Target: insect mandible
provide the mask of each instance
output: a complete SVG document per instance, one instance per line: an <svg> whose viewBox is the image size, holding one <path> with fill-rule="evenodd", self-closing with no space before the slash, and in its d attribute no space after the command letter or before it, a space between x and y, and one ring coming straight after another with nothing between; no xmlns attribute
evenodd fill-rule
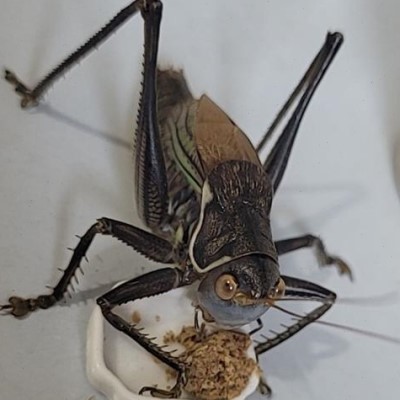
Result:
<svg viewBox="0 0 400 400"><path fill-rule="evenodd" d="M349 268L342 260L327 253L320 239L310 234L278 241L273 241L270 225L271 202L281 182L302 118L311 98L343 41L342 34L329 32L321 49L259 145L255 149L241 129L206 95L194 100L182 73L171 69L161 70L157 68L157 56L162 8L161 1L136 0L124 9L97 35L64 62L31 90L10 71L6 71L6 78L22 98L21 107L35 106L51 84L69 68L105 39L127 19L140 12L144 21L145 39L144 70L140 105L136 133L136 197L140 215L148 230L107 218L101 218L82 236L62 277L51 293L28 299L13 296L1 308L20 318L38 309L47 309L63 299L67 289L96 234L113 236L152 260L169 266L132 279L97 299L104 316L110 324L136 341L156 357L178 371L178 381L171 391L154 388L143 388L152 394L173 397L179 396L185 379L185 364L153 343L132 325L113 312L115 307L126 302L166 292L175 288L199 282L197 307L201 310L205 319L224 326L235 327L256 321L280 298L305 298L319 300L323 303L286 330L256 347L257 356L292 336L324 314L336 300L333 292L313 283L280 274L278 256L303 247L316 247L321 264L338 266L340 272L350 274ZM258 154L271 136L278 124L296 101L298 102L290 118L265 161L261 162Z"/></svg>

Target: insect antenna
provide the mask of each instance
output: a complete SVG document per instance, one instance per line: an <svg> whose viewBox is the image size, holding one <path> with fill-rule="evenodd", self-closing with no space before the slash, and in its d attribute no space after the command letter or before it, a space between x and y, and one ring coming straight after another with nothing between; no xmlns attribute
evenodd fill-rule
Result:
<svg viewBox="0 0 400 400"><path fill-rule="evenodd" d="M372 296L364 297L348 297L336 298L335 300L327 298L325 299L308 296L306 297L299 296L287 297L283 297L275 300L275 302L308 301L317 301L326 304L364 306L381 306L391 304L399 300L399 292L395 290L388 292Z"/></svg>
<svg viewBox="0 0 400 400"><path fill-rule="evenodd" d="M400 338L395 337L377 332L362 329L342 324L326 321L315 320L311 323L314 323L335 328L354 333L372 338L377 339L395 344L400 346ZM270 306L280 311L293 317L293 320L301 320L304 316L286 309L275 304Z"/></svg>

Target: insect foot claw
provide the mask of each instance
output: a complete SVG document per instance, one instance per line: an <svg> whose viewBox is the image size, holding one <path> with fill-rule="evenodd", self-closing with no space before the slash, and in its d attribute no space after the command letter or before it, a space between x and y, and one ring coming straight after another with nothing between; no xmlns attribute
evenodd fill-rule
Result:
<svg viewBox="0 0 400 400"><path fill-rule="evenodd" d="M260 380L258 385L258 389L260 393L264 396L268 398L272 396L272 390L268 384L263 376L261 374Z"/></svg>
<svg viewBox="0 0 400 400"><path fill-rule="evenodd" d="M4 69L4 79L11 84L15 86L17 85L18 79L15 74L11 71L7 69Z"/></svg>
<svg viewBox="0 0 400 400"><path fill-rule="evenodd" d="M13 86L15 91L21 98L21 102L20 104L22 109L28 108L32 108L38 105L38 99L34 94L31 89L30 89L17 77L15 73L5 68L4 73L4 79L8 82Z"/></svg>
<svg viewBox="0 0 400 400"><path fill-rule="evenodd" d="M185 382L185 375L181 373L175 386L170 390L159 389L155 387L144 387L139 391L139 395L141 395L147 392L153 397L164 398L177 398L181 396L182 392L182 387L184 386Z"/></svg>
<svg viewBox="0 0 400 400"><path fill-rule="evenodd" d="M351 270L348 264L340 258L334 255L332 255L327 252L323 243L318 237L312 236L311 235L311 239L315 247L317 259L318 259L320 266L324 267L325 266L336 266L340 275L347 275L352 282L353 280L353 275Z"/></svg>
<svg viewBox="0 0 400 400"><path fill-rule="evenodd" d="M19 297L10 297L9 300L9 304L3 305L0 306L1 311L5 310L7 311L3 314L10 314L16 317L23 317L30 313L31 311L30 307L29 300L23 299Z"/></svg>
<svg viewBox="0 0 400 400"><path fill-rule="evenodd" d="M338 271L340 275L347 275L352 282L353 280L353 276L351 268L348 265L348 264L341 259L337 257L333 257L333 262L337 267Z"/></svg>
<svg viewBox="0 0 400 400"><path fill-rule="evenodd" d="M24 299L20 297L13 296L9 298L9 304L4 305L0 305L0 311L5 310L5 314L10 314L18 318L24 317L39 308L46 309L55 304L56 300L53 295L43 295L33 299Z"/></svg>
<svg viewBox="0 0 400 400"><path fill-rule="evenodd" d="M177 393L176 392L175 394L173 390L167 390L159 389L155 387L144 387L139 391L139 395L143 395L143 394L148 392L152 397L165 398L177 398L181 395Z"/></svg>
<svg viewBox="0 0 400 400"><path fill-rule="evenodd" d="M12 308L13 308L13 306L9 304L5 305L0 305L0 309L1 315L5 315L11 313L8 311L2 311L4 310L8 310Z"/></svg>

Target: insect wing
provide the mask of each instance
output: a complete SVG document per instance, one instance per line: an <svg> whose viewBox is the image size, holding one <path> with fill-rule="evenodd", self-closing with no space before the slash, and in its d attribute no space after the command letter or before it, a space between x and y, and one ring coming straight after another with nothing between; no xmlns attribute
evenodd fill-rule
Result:
<svg viewBox="0 0 400 400"><path fill-rule="evenodd" d="M226 113L207 96L205 94L200 98L197 110L194 138L201 161L206 174L207 175L219 164L225 161L234 160L246 160L258 165L261 165L258 155L254 147L243 131L232 121Z"/></svg>

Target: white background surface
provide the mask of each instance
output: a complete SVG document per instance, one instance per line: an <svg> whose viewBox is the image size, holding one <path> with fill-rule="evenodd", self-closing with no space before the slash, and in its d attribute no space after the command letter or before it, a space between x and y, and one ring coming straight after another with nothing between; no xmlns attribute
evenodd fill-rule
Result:
<svg viewBox="0 0 400 400"><path fill-rule="evenodd" d="M333 270L318 271L310 251L301 251L281 259L282 269L324 285L336 291L342 297L370 296L400 289L400 209L396 181L400 180L400 166L395 167L400 131L399 95L400 91L399 15L400 7L397 1L220 1L166 0L159 62L183 68L196 96L206 92L257 142L323 42L327 29L344 32L346 42L323 82L305 118L282 187L275 201L272 214L275 239L308 232L322 235L330 251L340 254L351 263L357 281L353 284L339 278ZM142 24L138 16L64 79L46 97L46 107L32 113L22 111L6 82L0 80L0 151L1 173L0 288L1 302L13 295L39 295L46 284L55 283L59 274L56 268L65 266L70 255L66 248L77 242L73 234L82 234L98 217L105 216L137 223L133 202L133 173L130 151L118 143L132 140L138 99L142 45ZM263 365L276 399L397 399L400 374L400 347L394 345L315 325L264 356ZM86 380L84 368L86 322L92 308L93 300L85 304L75 301L68 307L56 307L22 321L0 317L0 399L82 400L95 393ZM11 68L28 83L33 83L125 5L126 1L3 0L0 18L0 64ZM99 238L89 253L90 264L79 288L86 289L137 275L149 262L110 238ZM388 305L361 307L337 305L324 319L400 337L400 303L393 300Z"/></svg>

